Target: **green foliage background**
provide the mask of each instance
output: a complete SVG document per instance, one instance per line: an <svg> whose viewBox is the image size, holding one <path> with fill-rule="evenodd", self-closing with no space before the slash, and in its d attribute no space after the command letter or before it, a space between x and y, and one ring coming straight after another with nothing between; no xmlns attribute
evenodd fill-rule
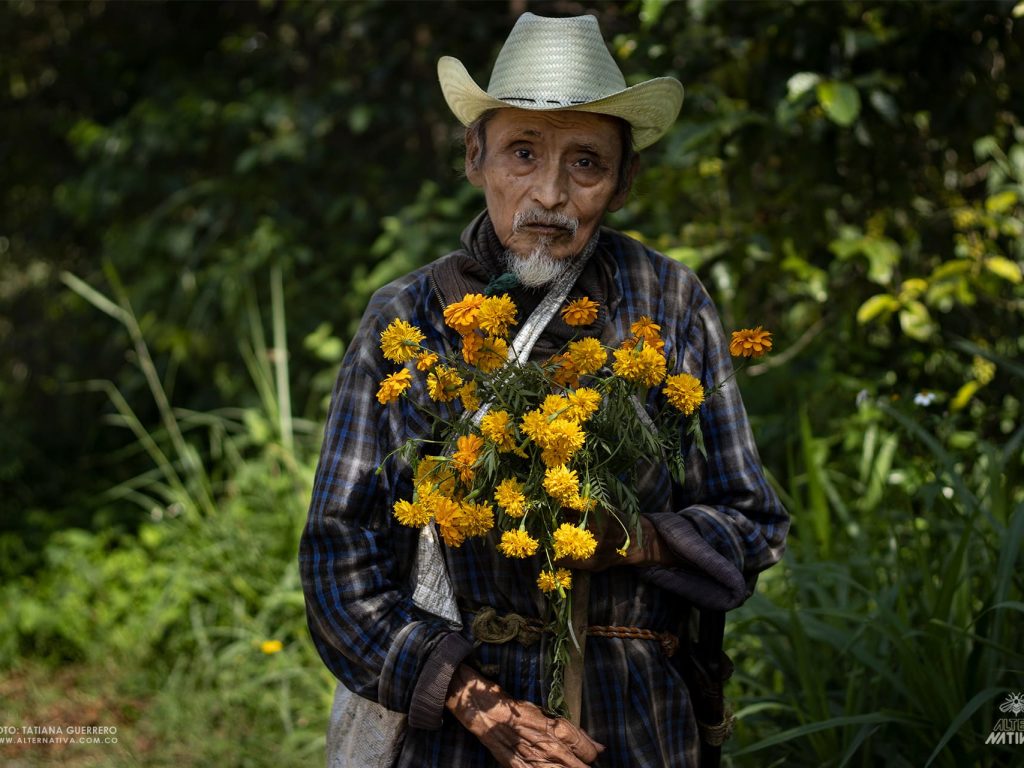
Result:
<svg viewBox="0 0 1024 768"><path fill-rule="evenodd" d="M735 765L998 765L1015 749L984 744L1006 694L1022 687L1022 442L1024 203L1024 6L1010 2L480 2L40 3L12 0L0 7L0 513L0 724L119 724L119 746L0 748L3 758L82 765L297 765L319 760L332 682L308 641L294 561L330 386L345 346L373 289L448 251L482 200L460 175L460 131L436 87L436 58L456 54L482 82L517 13L595 13L630 83L668 73L688 88L683 111L671 134L648 151L630 202L611 221L695 269L714 294L727 327L765 326L775 331L778 353L745 373L741 384L766 466L794 515L790 554L730 622L739 726L726 758ZM265 640L283 641L281 653L262 653Z"/></svg>

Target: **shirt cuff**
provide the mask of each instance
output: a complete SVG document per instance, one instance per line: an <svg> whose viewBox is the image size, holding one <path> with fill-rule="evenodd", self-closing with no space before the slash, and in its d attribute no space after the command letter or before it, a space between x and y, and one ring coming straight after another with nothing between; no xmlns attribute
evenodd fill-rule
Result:
<svg viewBox="0 0 1024 768"><path fill-rule="evenodd" d="M640 570L647 581L681 596L693 605L720 611L727 611L737 607L745 601L748 595L747 584L739 568L705 541L693 522L677 513L655 513L646 515L661 537L680 561L679 565L671 567L647 566Z"/></svg>
<svg viewBox="0 0 1024 768"><path fill-rule="evenodd" d="M428 730L436 730L441 727L447 693L457 666L475 649L473 643L457 633L453 632L444 637L437 645L424 664L413 692L409 710L408 722L410 727Z"/></svg>

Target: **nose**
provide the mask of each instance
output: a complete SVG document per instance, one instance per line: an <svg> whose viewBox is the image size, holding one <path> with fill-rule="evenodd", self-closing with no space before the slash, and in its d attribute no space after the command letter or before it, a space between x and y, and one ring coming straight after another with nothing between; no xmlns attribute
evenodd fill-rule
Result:
<svg viewBox="0 0 1024 768"><path fill-rule="evenodd" d="M533 201L547 210L556 210L568 203L568 173L561 163L548 161L540 164L534 172L534 178L531 192Z"/></svg>

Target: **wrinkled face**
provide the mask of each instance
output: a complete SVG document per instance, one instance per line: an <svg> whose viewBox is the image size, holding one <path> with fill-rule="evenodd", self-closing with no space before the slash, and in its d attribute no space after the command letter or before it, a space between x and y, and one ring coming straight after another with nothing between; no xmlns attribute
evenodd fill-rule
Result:
<svg viewBox="0 0 1024 768"><path fill-rule="evenodd" d="M617 190L622 151L620 128L615 118L583 112L540 112L511 108L498 110L486 125L486 149L481 163L473 167L479 149L472 140L467 145L466 173L471 183L483 189L489 214L499 239L509 252L526 257L541 247L555 260L563 260L579 253L598 227L606 211L617 210L624 202L629 189Z"/></svg>

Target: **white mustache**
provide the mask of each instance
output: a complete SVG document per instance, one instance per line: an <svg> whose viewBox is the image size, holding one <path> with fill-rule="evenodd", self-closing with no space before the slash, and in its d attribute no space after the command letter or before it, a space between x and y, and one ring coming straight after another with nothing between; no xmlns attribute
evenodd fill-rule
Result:
<svg viewBox="0 0 1024 768"><path fill-rule="evenodd" d="M545 211L540 209L532 209L525 211L518 211L514 214L512 232L517 234L523 227L534 225L556 227L568 230L571 236L575 236L579 226L579 220L561 213Z"/></svg>

